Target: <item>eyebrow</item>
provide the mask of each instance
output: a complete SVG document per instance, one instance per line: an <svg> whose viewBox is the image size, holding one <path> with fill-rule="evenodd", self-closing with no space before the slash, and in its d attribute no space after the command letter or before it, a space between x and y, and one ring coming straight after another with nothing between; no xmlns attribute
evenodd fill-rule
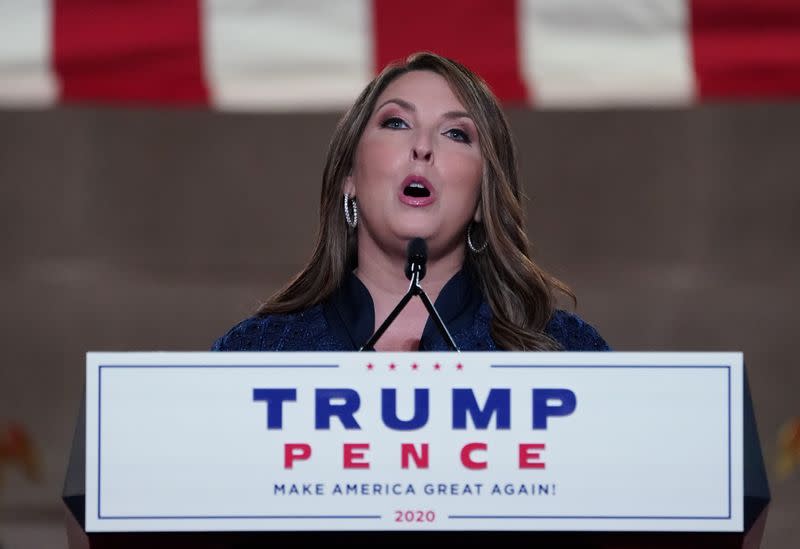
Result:
<svg viewBox="0 0 800 549"><path fill-rule="evenodd" d="M379 110L389 103L394 103L407 110L414 112L416 112L416 107L411 103L399 98L392 98L385 101L378 106L376 110ZM442 118L448 119L467 118L471 120L471 116L465 111L449 111L443 114Z"/></svg>

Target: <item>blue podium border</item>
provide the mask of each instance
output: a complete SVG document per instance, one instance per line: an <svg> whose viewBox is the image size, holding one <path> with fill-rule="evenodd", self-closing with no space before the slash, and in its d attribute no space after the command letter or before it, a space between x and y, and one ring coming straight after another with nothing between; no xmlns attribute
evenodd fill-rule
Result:
<svg viewBox="0 0 800 549"><path fill-rule="evenodd" d="M490 364L491 369L694 369L726 369L727 379L728 423L728 511L726 516L718 516L624 515L502 515L470 514L448 515L449 520L556 520L560 519L611 520L729 520L732 516L732 466L731 365L574 365L544 364ZM251 520L274 519L282 520L301 519L371 520L382 519L382 515L233 515L163 516L104 516L101 512L101 499L102 485L101 481L102 397L102 375L104 369L281 369L289 368L323 369L335 369L341 367L337 364L317 364L283 365L100 365L98 373L98 421L97 520Z"/></svg>

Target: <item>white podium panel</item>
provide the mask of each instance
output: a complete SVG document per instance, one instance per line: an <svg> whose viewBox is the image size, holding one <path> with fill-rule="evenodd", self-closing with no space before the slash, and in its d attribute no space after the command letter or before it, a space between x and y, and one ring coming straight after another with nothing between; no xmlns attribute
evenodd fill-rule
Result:
<svg viewBox="0 0 800 549"><path fill-rule="evenodd" d="M87 353L86 531L490 530L681 531L742 531L742 355L738 353Z"/></svg>

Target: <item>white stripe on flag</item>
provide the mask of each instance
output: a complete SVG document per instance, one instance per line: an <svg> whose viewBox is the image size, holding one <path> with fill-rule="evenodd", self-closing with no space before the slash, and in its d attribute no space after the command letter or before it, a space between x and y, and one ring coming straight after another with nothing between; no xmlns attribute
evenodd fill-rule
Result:
<svg viewBox="0 0 800 549"><path fill-rule="evenodd" d="M681 104L690 102L694 95L694 75L692 67L687 0L520 0L520 36L523 71L533 94L534 103L541 106L568 107L584 106Z"/></svg>
<svg viewBox="0 0 800 549"><path fill-rule="evenodd" d="M42 106L54 103L57 95L57 82L51 69L52 15L50 0L0 0L0 102L5 106Z"/></svg>
<svg viewBox="0 0 800 549"><path fill-rule="evenodd" d="M372 76L372 39L370 5L369 0L350 0L333 2L326 0L290 0L267 2L248 0L205 0L203 13L205 70L213 106L222 109L336 109L349 106Z"/></svg>

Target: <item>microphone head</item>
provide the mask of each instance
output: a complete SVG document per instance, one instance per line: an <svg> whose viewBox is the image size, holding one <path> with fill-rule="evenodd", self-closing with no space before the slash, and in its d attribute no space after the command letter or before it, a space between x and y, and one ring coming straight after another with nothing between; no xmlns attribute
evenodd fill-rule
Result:
<svg viewBox="0 0 800 549"><path fill-rule="evenodd" d="M411 240L408 245L407 252L407 263L405 271L406 276L410 281L413 273L419 271L419 280L423 279L426 273L427 251L427 246L424 239L418 237Z"/></svg>

